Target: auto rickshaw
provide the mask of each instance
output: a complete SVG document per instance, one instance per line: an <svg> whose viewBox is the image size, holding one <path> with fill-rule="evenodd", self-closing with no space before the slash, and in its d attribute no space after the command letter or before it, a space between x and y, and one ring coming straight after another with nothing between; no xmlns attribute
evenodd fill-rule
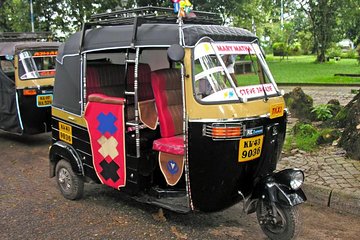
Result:
<svg viewBox="0 0 360 240"><path fill-rule="evenodd" d="M95 15L84 26L82 31L74 34L58 49L52 113L52 131L53 141L49 152L50 166L50 177L55 177L60 190L65 198L73 200L81 198L85 182L102 183L130 195L133 199L182 213L194 211L212 212L222 210L242 201L246 213L255 213L265 234L272 239L292 239L296 234L299 226L297 205L307 200L301 188L304 178L303 171L295 169L288 169L276 172L276 165L279 160L285 136L287 113L282 96L267 65L257 37L248 30L218 25L218 15L204 12L193 12L197 17L187 18L177 17L167 8L146 7ZM235 55L236 80L232 78L223 59L227 55Z"/></svg>
<svg viewBox="0 0 360 240"><path fill-rule="evenodd" d="M36 134L51 131L51 110L52 98L55 70L55 60L57 53L57 49L60 44L56 42L37 42L32 38L30 42L28 38L16 38L9 40L9 38L0 39L0 129L7 132L20 135L27 134Z"/></svg>

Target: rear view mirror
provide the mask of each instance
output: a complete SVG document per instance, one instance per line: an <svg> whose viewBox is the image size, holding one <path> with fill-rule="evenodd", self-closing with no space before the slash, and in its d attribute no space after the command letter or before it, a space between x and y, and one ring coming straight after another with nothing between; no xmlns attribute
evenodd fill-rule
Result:
<svg viewBox="0 0 360 240"><path fill-rule="evenodd" d="M10 61L14 60L14 56L12 55L5 55L5 59L9 61Z"/></svg>
<svg viewBox="0 0 360 240"><path fill-rule="evenodd" d="M178 44L174 44L170 46L167 51L168 56L171 61L178 62L183 60L185 53L184 48Z"/></svg>

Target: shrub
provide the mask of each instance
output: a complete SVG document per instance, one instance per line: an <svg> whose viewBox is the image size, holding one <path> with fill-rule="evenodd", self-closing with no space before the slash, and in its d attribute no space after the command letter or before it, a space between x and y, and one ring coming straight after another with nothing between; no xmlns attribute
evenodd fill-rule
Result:
<svg viewBox="0 0 360 240"><path fill-rule="evenodd" d="M272 47L273 49L273 55L276 56L286 56L288 53L287 45L283 42L275 42Z"/></svg>
<svg viewBox="0 0 360 240"><path fill-rule="evenodd" d="M293 137L289 139L295 144L297 148L306 151L311 151L317 147L317 141L320 135L317 129L310 124L309 123L305 123L299 122L293 127Z"/></svg>
<svg viewBox="0 0 360 240"><path fill-rule="evenodd" d="M331 58L338 57L340 57L342 55L342 51L340 47L338 46L333 46L327 50L327 56Z"/></svg>
<svg viewBox="0 0 360 240"><path fill-rule="evenodd" d="M333 117L333 116L330 105L326 104L320 104L320 105L313 107L314 108L310 111L316 114L316 119L319 120L324 121Z"/></svg>
<svg viewBox="0 0 360 240"><path fill-rule="evenodd" d="M299 43L295 43L291 45L290 44L289 51L290 54L288 55L294 56L298 56L302 54L301 44Z"/></svg>
<svg viewBox="0 0 360 240"><path fill-rule="evenodd" d="M359 65L360 65L360 44L359 44L356 49L357 53L358 53L358 57L357 57Z"/></svg>
<svg viewBox="0 0 360 240"><path fill-rule="evenodd" d="M341 58L356 59L357 57L357 53L355 49L351 49L347 51L342 53L341 56Z"/></svg>

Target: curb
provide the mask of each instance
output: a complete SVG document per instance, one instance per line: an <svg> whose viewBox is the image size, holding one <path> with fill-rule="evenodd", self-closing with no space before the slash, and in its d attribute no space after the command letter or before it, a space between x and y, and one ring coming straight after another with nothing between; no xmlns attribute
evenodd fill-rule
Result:
<svg viewBox="0 0 360 240"><path fill-rule="evenodd" d="M303 189L308 200L308 202L317 204L329 207L333 209L353 214L360 216L360 196L356 195L353 193L342 190L336 189L332 189L328 187L304 183Z"/></svg>

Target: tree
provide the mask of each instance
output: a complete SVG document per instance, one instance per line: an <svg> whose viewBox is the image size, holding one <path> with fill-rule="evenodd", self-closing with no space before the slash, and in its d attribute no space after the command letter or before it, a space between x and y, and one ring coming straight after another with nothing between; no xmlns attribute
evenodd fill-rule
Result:
<svg viewBox="0 0 360 240"><path fill-rule="evenodd" d="M329 47L333 39L334 34L337 24L337 19L342 2L335 0L300 0L299 3L302 9L308 16L310 20L311 25L311 29L313 36L314 40L314 44L317 56L317 62L325 62L325 55L326 51Z"/></svg>
<svg viewBox="0 0 360 240"><path fill-rule="evenodd" d="M348 38L355 42L355 46L356 45L360 44L360 1L356 0L344 0L346 1L343 5L341 9L341 13L339 21L339 24L341 27L344 38Z"/></svg>
<svg viewBox="0 0 360 240"><path fill-rule="evenodd" d="M15 0L11 1L7 0L9 1L1 1L2 7L1 5L0 18L2 18L1 23L1 27L3 31L26 32L31 31L30 14L30 9L29 2L25 0Z"/></svg>

